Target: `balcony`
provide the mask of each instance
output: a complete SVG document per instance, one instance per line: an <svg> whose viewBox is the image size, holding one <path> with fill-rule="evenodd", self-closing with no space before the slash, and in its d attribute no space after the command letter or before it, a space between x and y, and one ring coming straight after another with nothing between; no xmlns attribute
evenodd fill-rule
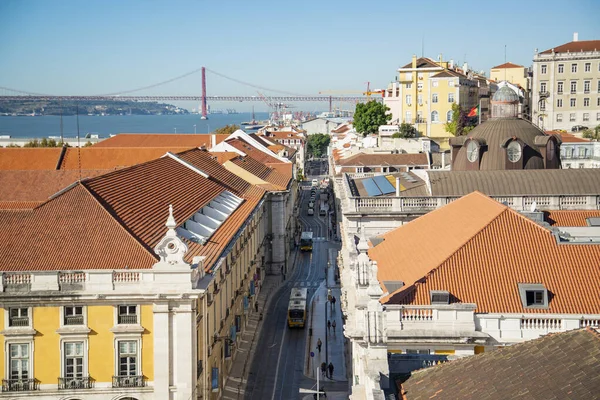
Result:
<svg viewBox="0 0 600 400"><path fill-rule="evenodd" d="M39 390L39 386L38 382L34 379L2 379L2 392L15 392L28 391Z"/></svg>
<svg viewBox="0 0 600 400"><path fill-rule="evenodd" d="M10 317L9 322L9 326L12 327L28 327L29 325L29 318L28 316L24 316L22 317Z"/></svg>
<svg viewBox="0 0 600 400"><path fill-rule="evenodd" d="M86 377L58 377L58 389L61 390L86 389L89 389L93 387L92 384L92 379L88 376Z"/></svg>
<svg viewBox="0 0 600 400"><path fill-rule="evenodd" d="M119 315L118 318L118 323L121 324L137 324L137 315Z"/></svg>
<svg viewBox="0 0 600 400"><path fill-rule="evenodd" d="M142 387L146 387L146 381L143 375L139 376L113 376L112 387L115 388L123 388Z"/></svg>
<svg viewBox="0 0 600 400"><path fill-rule="evenodd" d="M64 321L64 325L83 325L84 323L84 319L83 315L72 315L68 316L65 316Z"/></svg>

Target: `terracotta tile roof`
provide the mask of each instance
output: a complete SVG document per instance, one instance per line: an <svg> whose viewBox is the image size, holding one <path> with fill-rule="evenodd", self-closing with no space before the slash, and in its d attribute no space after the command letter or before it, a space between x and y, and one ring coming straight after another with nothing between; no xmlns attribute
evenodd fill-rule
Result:
<svg viewBox="0 0 600 400"><path fill-rule="evenodd" d="M260 150L254 147L245 141L239 138L233 138L235 139L228 140L227 143L241 151L248 156L263 164L272 163L282 163L279 159Z"/></svg>
<svg viewBox="0 0 600 400"><path fill-rule="evenodd" d="M53 195L80 179L80 172L76 170L67 171L61 170L19 170L15 171L0 171L0 202L43 202L47 200ZM105 170L83 170L81 173L81 178L94 177L111 171Z"/></svg>
<svg viewBox="0 0 600 400"><path fill-rule="evenodd" d="M429 58L425 57L421 57L416 60L417 68L426 68L439 67L439 65ZM406 69L404 68L412 68L412 60L411 62L407 64L400 68Z"/></svg>
<svg viewBox="0 0 600 400"><path fill-rule="evenodd" d="M0 170L56 170L62 148L0 148Z"/></svg>
<svg viewBox="0 0 600 400"><path fill-rule="evenodd" d="M175 221L181 224L226 189L224 187L204 177L173 159L165 157L142 164L119 170L89 180L83 183L99 200L105 208L133 234L151 250L164 235L167 230L165 223L168 216L168 205L173 204Z"/></svg>
<svg viewBox="0 0 600 400"><path fill-rule="evenodd" d="M563 143L578 143L582 142L586 143L591 141L588 139L581 138L577 137L572 134L564 132L554 131L546 131L547 134L550 134L559 136Z"/></svg>
<svg viewBox="0 0 600 400"><path fill-rule="evenodd" d="M278 144L276 145L272 145L268 146L269 150L273 151L274 153L278 153L281 151L286 149L286 146L285 146Z"/></svg>
<svg viewBox="0 0 600 400"><path fill-rule="evenodd" d="M332 130L331 132L334 133L344 133L350 130L351 129L347 124L343 124L338 127Z"/></svg>
<svg viewBox="0 0 600 400"><path fill-rule="evenodd" d="M178 148L186 148L206 146L209 149L211 145L211 136L208 134L175 134L165 133L161 134L143 133L122 133L115 136L103 140L91 146L95 148L102 147L149 147ZM225 134L216 134L216 142L217 144L226 139L229 135Z"/></svg>
<svg viewBox="0 0 600 400"><path fill-rule="evenodd" d="M506 63L492 67L492 69L500 69L517 68L525 68L521 65L518 65L510 62L508 62Z"/></svg>
<svg viewBox="0 0 600 400"><path fill-rule="evenodd" d="M539 54L551 54L553 49L555 53L564 53L568 52L572 53L577 52L583 52L600 51L600 40L590 40L586 41L580 41L570 42L551 49L545 50Z"/></svg>
<svg viewBox="0 0 600 400"><path fill-rule="evenodd" d="M132 269L149 268L156 262L156 258L121 226L97 201L82 184L78 184L65 193L30 211L0 211L0 224L3 228L0 232L0 270L6 271L106 269L122 269L126 267ZM28 251L23 251L25 243Z"/></svg>
<svg viewBox="0 0 600 400"><path fill-rule="evenodd" d="M595 330L588 328L546 335L538 339L528 341L481 354L464 358L414 372L402 385L402 398L406 400L453 399L471 400L494 399L520 399L535 400L558 399L588 399L597 398L600 387L600 337Z"/></svg>
<svg viewBox="0 0 600 400"><path fill-rule="evenodd" d="M267 138L261 135L260 136L254 133L248 135L265 147L267 147L267 148L272 145L276 143L275 142L270 140Z"/></svg>
<svg viewBox="0 0 600 400"><path fill-rule="evenodd" d="M298 139L304 141L305 141L305 138L301 135L295 132L287 131L269 131L264 135L268 139L274 140L291 139Z"/></svg>
<svg viewBox="0 0 600 400"><path fill-rule="evenodd" d="M403 281L405 286L382 300L394 304L430 304L430 290L448 290L452 297L463 303L476 303L478 313L565 313L600 314L600 304L597 295L600 290L600 245L588 244L558 244L551 231L505 206L480 193L475 192L383 235L384 241L369 251L369 255L379 263L379 282L392 280ZM553 296L549 303L549 309L524 309L518 291L518 283L542 283ZM452 232L442 236L441 232Z"/></svg>
<svg viewBox="0 0 600 400"><path fill-rule="evenodd" d="M40 201L0 201L0 210L29 210L34 208L44 203Z"/></svg>
<svg viewBox="0 0 600 400"><path fill-rule="evenodd" d="M339 161L337 165L344 166L385 166L408 165L418 165L427 166L428 164L427 154L423 153L411 154L377 154L359 153Z"/></svg>
<svg viewBox="0 0 600 400"><path fill-rule="evenodd" d="M239 157L232 160L233 163L261 179L270 183L280 190L286 190L288 186L290 179L285 176L280 174L275 170L266 166L263 164L249 157Z"/></svg>
<svg viewBox="0 0 600 400"><path fill-rule="evenodd" d="M214 156L217 161L221 164L236 158L240 155L234 152L212 152L211 150L210 154Z"/></svg>
<svg viewBox="0 0 600 400"><path fill-rule="evenodd" d="M588 226L586 218L600 218L600 210L555 210L544 212L544 220L553 226L564 227L581 227Z"/></svg>
<svg viewBox="0 0 600 400"><path fill-rule="evenodd" d="M209 179L215 181L225 187L236 195L240 195L246 191L251 185L225 168L216 160L212 154L205 150L197 149L193 149L177 154L176 156L185 161L198 168L210 176Z"/></svg>
<svg viewBox="0 0 600 400"><path fill-rule="evenodd" d="M156 148L148 147L126 147L122 148L106 147L97 148L93 146L79 149L75 148L69 148L66 153L60 169L65 170L75 170L80 168L85 169L118 169L145 162L164 156L168 152L181 152L190 148L184 148L160 147Z"/></svg>
<svg viewBox="0 0 600 400"><path fill-rule="evenodd" d="M600 194L600 169L594 168L586 169L559 169L537 170L504 170L482 171L428 171L432 196L463 196L476 190L484 193L489 196L531 195L582 194Z"/></svg>

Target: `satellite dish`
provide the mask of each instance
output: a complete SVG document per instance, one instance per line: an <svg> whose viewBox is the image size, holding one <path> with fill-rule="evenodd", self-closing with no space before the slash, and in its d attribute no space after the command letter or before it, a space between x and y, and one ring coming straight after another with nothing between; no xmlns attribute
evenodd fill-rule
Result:
<svg viewBox="0 0 600 400"><path fill-rule="evenodd" d="M530 208L530 212L535 212L536 210L537 203L534 201L533 201Z"/></svg>

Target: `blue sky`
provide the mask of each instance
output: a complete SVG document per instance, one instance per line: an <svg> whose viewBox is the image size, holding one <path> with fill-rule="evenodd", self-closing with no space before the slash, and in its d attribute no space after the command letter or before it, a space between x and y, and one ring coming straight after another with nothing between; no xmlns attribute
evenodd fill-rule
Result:
<svg viewBox="0 0 600 400"><path fill-rule="evenodd" d="M298 94L316 94L324 90L361 91L369 80L372 88L384 88L393 78L398 67L410 61L412 54L420 55L423 41L425 56L437 58L439 54L488 73L491 67L504 62L504 45L507 44L507 61L530 66L535 47L542 50L571 41L573 32L578 31L580 40L600 39L600 0L575 0L567 2L555 0L487 2L463 1L368 1L306 0L297 2L250 0L173 1L59 0L0 0L0 86L40 93L63 94L100 94L124 91L161 82L203 66L228 76L257 85ZM201 94L200 73L138 94ZM213 95L256 95L256 90L208 73L208 94ZM237 110L250 110L251 103L238 103ZM214 104L214 108L224 108L227 104Z"/></svg>

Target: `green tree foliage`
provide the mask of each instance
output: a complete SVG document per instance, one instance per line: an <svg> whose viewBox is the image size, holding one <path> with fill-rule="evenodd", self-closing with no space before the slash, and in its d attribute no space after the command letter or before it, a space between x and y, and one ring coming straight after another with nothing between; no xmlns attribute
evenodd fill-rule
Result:
<svg viewBox="0 0 600 400"><path fill-rule="evenodd" d="M459 136L468 134L473 128L474 130L475 125L471 124L469 120L467 111L462 109L458 104L454 103L452 106L452 120L444 124L445 130L455 136Z"/></svg>
<svg viewBox="0 0 600 400"><path fill-rule="evenodd" d="M413 138L417 137L421 135L421 132L417 130L414 126L408 123L402 123L399 127L399 132L393 134L391 138Z"/></svg>
<svg viewBox="0 0 600 400"><path fill-rule="evenodd" d="M598 125L592 130L593 129L588 129L583 132L582 135L585 138L595 140L600 140L600 125Z"/></svg>
<svg viewBox="0 0 600 400"><path fill-rule="evenodd" d="M356 105L353 125L357 132L361 133L365 136L371 133L377 133L379 126L388 124L392 117L391 114L386 113L390 110L390 108L381 103L373 100L366 103L360 103Z"/></svg>
<svg viewBox="0 0 600 400"><path fill-rule="evenodd" d="M40 147L44 148L51 147L60 147L64 144L61 142L56 143L58 142L55 141L57 140L44 138L39 141L36 139L33 140L24 144L24 147Z"/></svg>
<svg viewBox="0 0 600 400"><path fill-rule="evenodd" d="M320 133L318 134L308 135L307 146L307 150L308 154L314 157L318 158L325 154L326 154L326 150L330 142L330 136L325 134Z"/></svg>
<svg viewBox="0 0 600 400"><path fill-rule="evenodd" d="M303 170L302 168L298 168L297 171L297 175L296 180L299 181L299 182L304 180Z"/></svg>
<svg viewBox="0 0 600 400"><path fill-rule="evenodd" d="M233 124L231 125L227 125L223 127L217 129L212 133L217 134L225 134L229 135L233 133L237 130L241 128L239 127L241 126Z"/></svg>
<svg viewBox="0 0 600 400"><path fill-rule="evenodd" d="M92 143L93 142L87 141L83 147L90 147L94 144Z"/></svg>

